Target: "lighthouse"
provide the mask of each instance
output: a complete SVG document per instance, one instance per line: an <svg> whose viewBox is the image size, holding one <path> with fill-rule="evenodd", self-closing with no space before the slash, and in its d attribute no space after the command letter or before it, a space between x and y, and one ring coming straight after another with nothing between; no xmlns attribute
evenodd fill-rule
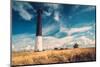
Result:
<svg viewBox="0 0 100 67"><path fill-rule="evenodd" d="M42 43L42 11L43 13L42 9L38 9L37 12L37 20L36 33L36 40L35 47L35 51L42 51L43 50Z"/></svg>

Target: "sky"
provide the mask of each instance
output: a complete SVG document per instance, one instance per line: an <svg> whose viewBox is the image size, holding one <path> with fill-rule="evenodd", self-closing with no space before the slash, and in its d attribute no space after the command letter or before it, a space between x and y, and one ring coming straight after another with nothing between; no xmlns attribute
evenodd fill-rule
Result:
<svg viewBox="0 0 100 67"><path fill-rule="evenodd" d="M12 50L18 51L23 50L34 50L35 41L36 35L36 31L37 15L36 10L40 8L43 9L42 18L42 28L43 44L43 48L46 49L63 48L73 48L73 45L76 43L80 44L79 45L79 47L86 48L91 47L95 47L95 37L96 15L96 7L93 5L88 5L70 4L63 4L45 3L33 2L29 2L13 1L12 6Z"/></svg>

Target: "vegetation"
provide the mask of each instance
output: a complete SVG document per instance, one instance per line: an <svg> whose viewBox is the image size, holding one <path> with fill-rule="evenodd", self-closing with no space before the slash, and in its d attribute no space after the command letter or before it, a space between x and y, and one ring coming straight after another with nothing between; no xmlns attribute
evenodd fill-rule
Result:
<svg viewBox="0 0 100 67"><path fill-rule="evenodd" d="M35 64L43 64L58 63L63 63L76 62L80 62L91 61L95 61L96 59L96 57L95 48L77 48L73 49L75 48L69 48L71 49L67 49L59 50L61 49L57 50L46 50L41 52L27 51L29 52L24 51L26 52L22 51L24 52L13 52L12 55L12 65L20 65Z"/></svg>
<svg viewBox="0 0 100 67"><path fill-rule="evenodd" d="M78 44L76 42L73 47L76 48L78 48Z"/></svg>

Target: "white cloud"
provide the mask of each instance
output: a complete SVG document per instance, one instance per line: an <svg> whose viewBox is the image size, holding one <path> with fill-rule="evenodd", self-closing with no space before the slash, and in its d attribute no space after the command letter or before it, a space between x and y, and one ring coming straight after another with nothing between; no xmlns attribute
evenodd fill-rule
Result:
<svg viewBox="0 0 100 67"><path fill-rule="evenodd" d="M12 8L17 11L18 11L23 8L26 9L33 9L33 8L29 3L23 2L13 2L13 4Z"/></svg>
<svg viewBox="0 0 100 67"><path fill-rule="evenodd" d="M69 35L72 35L74 33L85 32L93 28L90 26L86 26L88 27L84 26L86 27L74 28L68 29L63 27L62 26L60 30L61 32L65 32Z"/></svg>
<svg viewBox="0 0 100 67"><path fill-rule="evenodd" d="M54 26L56 25L52 24L51 25L44 27L42 33L44 34L42 35L47 35L53 32L57 29L58 29L58 25ZM55 30L54 31L54 29L55 29Z"/></svg>
<svg viewBox="0 0 100 67"><path fill-rule="evenodd" d="M34 37L33 36L35 35L31 34L21 34L17 35L13 35L12 38L12 49L17 51L22 50L24 50L35 49L33 48L35 43L34 41Z"/></svg>
<svg viewBox="0 0 100 67"><path fill-rule="evenodd" d="M19 35L14 35L12 39L12 50L14 51L27 50L34 50L35 40L31 37L34 35L21 34ZM51 36L46 36L48 37L43 37L43 48L46 49L54 49L56 47L62 47L65 43L69 44L73 39L73 36L63 37L65 38L59 38L61 39Z"/></svg>
<svg viewBox="0 0 100 67"><path fill-rule="evenodd" d="M61 47L66 48L73 48L73 45L76 43L80 44L79 45L79 47L84 47L82 48L91 47L95 47L95 40L93 39L91 39L85 36L83 36L75 37L74 35L72 36L66 36L62 38L58 38L51 36L49 36L43 37L43 49L48 49L61 48ZM31 37L34 35L29 35L24 34L20 35L16 35L13 37L12 44L12 49L13 51L28 50L34 50L35 40Z"/></svg>
<svg viewBox="0 0 100 67"><path fill-rule="evenodd" d="M73 36L67 36L63 38L58 38L50 36L46 37L44 37L43 40L43 45L44 49L53 49L58 47L59 48L63 47L65 44L66 42L67 44L65 45L69 45L69 43L73 40Z"/></svg>
<svg viewBox="0 0 100 67"><path fill-rule="evenodd" d="M95 40L88 38L86 36L82 36L76 39L78 40L75 40L79 43L77 44L80 44L80 47L95 47Z"/></svg>
<svg viewBox="0 0 100 67"><path fill-rule="evenodd" d="M34 50L34 46L28 45L22 50Z"/></svg>
<svg viewBox="0 0 100 67"><path fill-rule="evenodd" d="M31 20L32 19L32 15L25 10L23 8L22 11L21 9L19 13L22 18L26 20Z"/></svg>
<svg viewBox="0 0 100 67"><path fill-rule="evenodd" d="M53 13L51 12L50 12L44 11L44 14L47 16L49 16Z"/></svg>
<svg viewBox="0 0 100 67"><path fill-rule="evenodd" d="M59 9L60 11L62 8L62 6L58 4L44 4L44 6L48 7L48 12L44 13L49 16L54 12L54 19L57 21L59 21L60 17Z"/></svg>
<svg viewBox="0 0 100 67"><path fill-rule="evenodd" d="M15 2L14 1L13 6L12 8L16 11L18 11L20 16L24 19L27 20L31 20L33 16L26 10L28 9L32 9L34 13L34 11L35 11L32 6L28 3Z"/></svg>
<svg viewBox="0 0 100 67"><path fill-rule="evenodd" d="M84 36L82 36L78 38L79 40L84 41L85 45L88 44L95 44L94 40L88 38Z"/></svg>
<svg viewBox="0 0 100 67"><path fill-rule="evenodd" d="M57 21L59 21L60 17L59 12L56 11L54 15L54 19Z"/></svg>
<svg viewBox="0 0 100 67"><path fill-rule="evenodd" d="M44 37L43 40L43 45L44 49L48 49L61 48L61 47L66 48L73 48L73 46L76 42L77 43L80 45L78 46L84 48L91 47L95 47L95 40L93 40L89 38L88 38L85 36L81 36L76 38L75 36L67 36L63 38L58 38L50 36L46 37Z"/></svg>

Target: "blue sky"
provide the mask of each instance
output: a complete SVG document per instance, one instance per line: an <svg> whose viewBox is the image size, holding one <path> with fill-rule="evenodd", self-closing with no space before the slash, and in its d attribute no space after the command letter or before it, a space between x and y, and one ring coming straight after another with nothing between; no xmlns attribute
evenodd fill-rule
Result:
<svg viewBox="0 0 100 67"><path fill-rule="evenodd" d="M13 49L16 50L21 50L26 49L26 50L30 49L34 49L35 42L36 24L37 20L36 19L37 14L36 11L38 8L42 8L43 9L42 20L42 27L43 41L43 45L44 49L52 49L56 47L72 47L75 42L76 44L76 42L80 44L80 47L95 47L95 26L96 18L95 20L96 14L96 7L92 5L85 5L63 4L54 4L46 3L28 2L22 2L14 1L12 5L12 41ZM53 45L54 44L56 45Z"/></svg>

